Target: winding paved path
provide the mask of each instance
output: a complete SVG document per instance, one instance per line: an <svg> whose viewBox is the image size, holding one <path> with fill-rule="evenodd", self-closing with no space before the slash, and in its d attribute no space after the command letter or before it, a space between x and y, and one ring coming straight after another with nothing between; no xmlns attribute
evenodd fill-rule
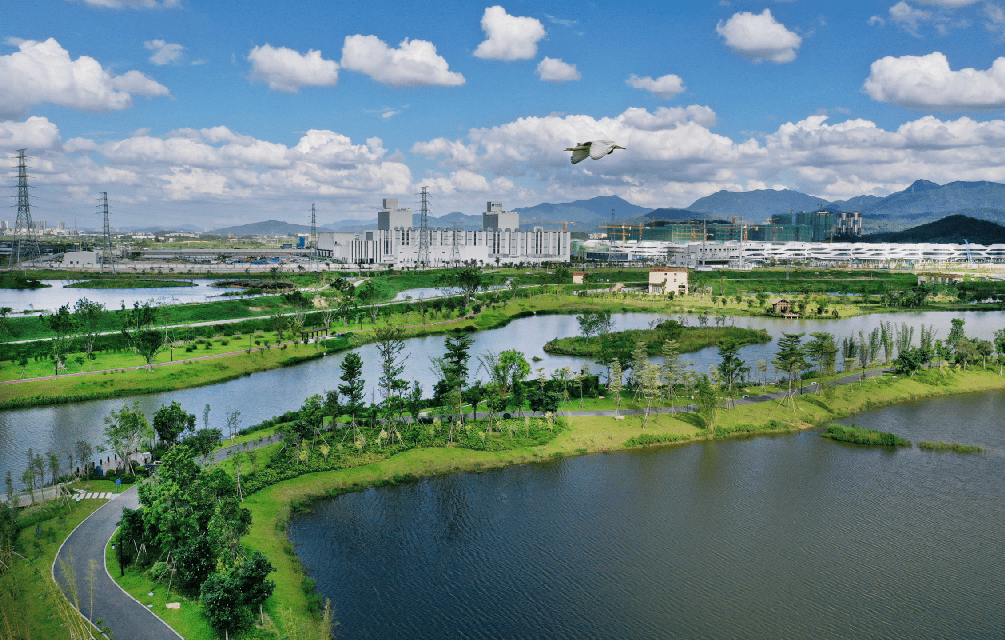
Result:
<svg viewBox="0 0 1005 640"><path fill-rule="evenodd" d="M137 489L135 485L106 502L72 531L59 549L52 568L52 575L71 602L68 576L64 574L61 563L72 564L76 588L82 615L92 622L103 619L102 626L110 628L114 638L122 640L178 640L182 637L150 610L127 593L111 578L105 565L105 548L116 530L124 508L137 509L139 505ZM259 442L253 441L224 448L214 452L214 461L221 461L236 452L267 445L279 441L278 436L270 436ZM91 561L95 562L93 602L88 577Z"/></svg>

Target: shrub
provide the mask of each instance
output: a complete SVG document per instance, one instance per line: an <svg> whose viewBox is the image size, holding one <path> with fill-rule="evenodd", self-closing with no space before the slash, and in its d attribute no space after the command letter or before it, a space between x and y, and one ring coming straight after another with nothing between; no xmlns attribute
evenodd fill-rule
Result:
<svg viewBox="0 0 1005 640"><path fill-rule="evenodd" d="M911 443L907 440L894 434L855 426L846 426L834 424L828 427L821 435L826 438L863 445L880 446L910 447Z"/></svg>

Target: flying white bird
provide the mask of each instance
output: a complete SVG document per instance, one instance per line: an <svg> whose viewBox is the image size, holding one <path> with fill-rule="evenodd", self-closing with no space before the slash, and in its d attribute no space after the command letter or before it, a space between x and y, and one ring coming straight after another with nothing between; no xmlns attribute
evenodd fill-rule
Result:
<svg viewBox="0 0 1005 640"><path fill-rule="evenodd" d="M616 149L626 149L617 145L614 141L606 140L596 140L580 143L575 147L564 149L573 152L571 159L572 164L578 163L589 157L596 160L608 155Z"/></svg>

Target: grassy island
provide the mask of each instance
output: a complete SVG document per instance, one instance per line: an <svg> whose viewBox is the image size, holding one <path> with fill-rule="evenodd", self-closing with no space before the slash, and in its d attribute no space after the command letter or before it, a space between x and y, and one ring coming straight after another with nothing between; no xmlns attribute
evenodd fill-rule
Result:
<svg viewBox="0 0 1005 640"><path fill-rule="evenodd" d="M126 279L103 279L82 281L64 285L64 288L112 289L147 288L188 287L197 286L192 281L186 281L163 279L138 279L128 278Z"/></svg>
<svg viewBox="0 0 1005 640"><path fill-rule="evenodd" d="M918 444L920 449L930 451L950 451L956 453L984 453L984 447L977 445L968 445L957 443L948 443L941 441L934 442L930 441L923 441Z"/></svg>
<svg viewBox="0 0 1005 640"><path fill-rule="evenodd" d="M854 425L850 426L837 425L835 424L828 427L821 435L825 438L862 445L879 446L910 447L911 443L906 439L891 433L858 427Z"/></svg>
<svg viewBox="0 0 1005 640"><path fill-rule="evenodd" d="M548 354L588 357L597 357L603 352L631 352L637 342L642 341L646 345L649 356L659 355L663 344L668 340L676 340L679 344L679 352L684 353L693 352L718 344L723 341L732 341L740 345L767 343L772 339L766 331L735 327L692 327L684 326L673 320L667 320L650 329L637 329L614 332L595 338L580 336L555 339L545 344L544 349Z"/></svg>

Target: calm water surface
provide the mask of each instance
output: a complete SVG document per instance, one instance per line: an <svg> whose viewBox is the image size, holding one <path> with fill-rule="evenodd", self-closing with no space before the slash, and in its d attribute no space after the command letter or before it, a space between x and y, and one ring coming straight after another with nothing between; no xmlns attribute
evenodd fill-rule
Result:
<svg viewBox="0 0 1005 640"><path fill-rule="evenodd" d="M1005 507L1000 491L1005 477L1005 393L991 393L914 404L856 416L857 424L889 429L910 439L947 439L985 445L991 452L972 456L854 447L825 440L816 432L711 443L658 451L597 455L472 474L457 474L355 493L316 503L314 512L294 518L289 534L321 593L332 601L341 636L364 638L1005 638L1005 567L1002 562Z"/></svg>
<svg viewBox="0 0 1005 640"><path fill-rule="evenodd" d="M168 287L105 289L71 288L64 287L72 281L48 280L42 282L53 286L34 290L24 290L0 289L0 306L13 307L15 314L28 310L44 310L54 311L64 305L69 305L71 309L81 297L105 305L106 309L117 310L124 304L127 308L131 308L134 302L144 303L150 301L157 305L202 302L218 299L223 293L237 289L214 288L209 285L217 280L191 280L179 277L178 279L194 283L192 287Z"/></svg>

